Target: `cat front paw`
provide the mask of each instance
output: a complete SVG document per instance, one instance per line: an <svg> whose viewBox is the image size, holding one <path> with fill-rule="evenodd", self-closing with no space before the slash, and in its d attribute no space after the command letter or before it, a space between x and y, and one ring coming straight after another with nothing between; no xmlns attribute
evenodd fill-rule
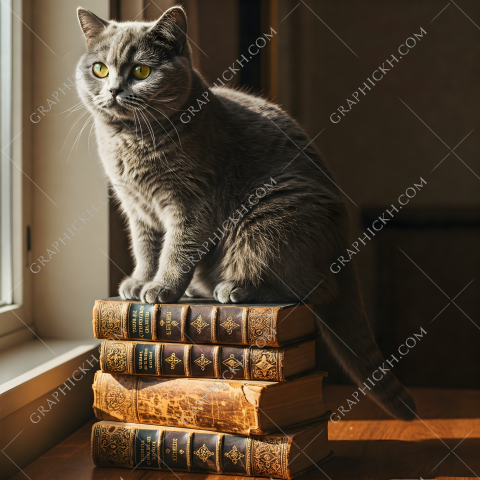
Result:
<svg viewBox="0 0 480 480"><path fill-rule="evenodd" d="M223 303L239 303L251 301L255 296L257 289L253 285L247 286L241 286L232 281L224 281L217 285L214 291L214 297L218 302Z"/></svg>
<svg viewBox="0 0 480 480"><path fill-rule="evenodd" d="M132 277L126 277L121 283L119 287L119 294L123 300L140 300L140 294L144 286L145 282L136 279Z"/></svg>
<svg viewBox="0 0 480 480"><path fill-rule="evenodd" d="M158 303L173 303L180 299L184 292L181 290L166 285L160 282L151 281L145 284L140 294L140 298L142 302L151 304Z"/></svg>

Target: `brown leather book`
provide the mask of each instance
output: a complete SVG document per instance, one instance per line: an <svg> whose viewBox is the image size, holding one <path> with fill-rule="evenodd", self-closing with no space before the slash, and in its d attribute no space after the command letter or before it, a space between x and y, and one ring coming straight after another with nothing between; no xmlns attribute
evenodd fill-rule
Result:
<svg viewBox="0 0 480 480"><path fill-rule="evenodd" d="M325 413L322 397L321 381L326 372L316 370L287 382L273 382L249 380L229 380L140 376L111 374L97 371L93 385L94 395L94 413L101 420L105 420L177 427L184 427L247 435L252 434L262 435L278 431L291 426L316 421Z"/></svg>
<svg viewBox="0 0 480 480"><path fill-rule="evenodd" d="M233 379L246 379L272 381L282 381L315 368L315 341L311 340L281 348L266 348L231 346L158 343L159 342L143 343L131 341L113 341L107 340L102 342L101 348L100 365L102 371L109 373L163 376L176 376Z"/></svg>
<svg viewBox="0 0 480 480"><path fill-rule="evenodd" d="M96 301L93 311L93 328L95 338L116 340L125 339L149 341L177 342L199 344L222 344L268 346L277 347L306 338L311 338L315 333L313 305L280 304L262 305L224 305L209 299L182 298L176 305L143 304L135 301L123 301L118 297Z"/></svg>
<svg viewBox="0 0 480 480"><path fill-rule="evenodd" d="M122 467L132 469L142 469L210 473L221 473L235 475L292 479L324 462L332 456L328 443L328 421L320 421L305 427L290 429L277 435L270 435L262 437L254 436L248 437L201 431L192 429L178 429L166 427L102 421L93 425L91 441L93 462L97 466Z"/></svg>

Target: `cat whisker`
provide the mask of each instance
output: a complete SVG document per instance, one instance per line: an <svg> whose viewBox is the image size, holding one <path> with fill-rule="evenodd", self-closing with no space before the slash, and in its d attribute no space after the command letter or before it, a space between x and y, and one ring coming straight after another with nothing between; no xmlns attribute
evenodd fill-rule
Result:
<svg viewBox="0 0 480 480"><path fill-rule="evenodd" d="M74 122L67 135L63 145L62 146L60 150L60 152L62 151L67 141L69 136L73 129L76 125L81 119L83 117L90 111L86 110L74 121Z"/></svg>
<svg viewBox="0 0 480 480"><path fill-rule="evenodd" d="M153 143L154 151L156 148L156 144L155 137L152 126L151 125L148 119L144 113L140 111L139 110L140 115L144 118L151 135Z"/></svg>
<svg viewBox="0 0 480 480"><path fill-rule="evenodd" d="M66 162L68 162L69 159L72 153L74 148L75 148L75 144L77 144L77 150L76 150L78 153L78 146L81 135L89 121L93 118L93 114L91 114L88 118L84 124L73 145L67 158Z"/></svg>
<svg viewBox="0 0 480 480"><path fill-rule="evenodd" d="M90 156L91 156L90 149L90 138L93 128L95 125L96 119L94 119L91 126L88 137L88 143L87 141L88 147L88 151Z"/></svg>
<svg viewBox="0 0 480 480"><path fill-rule="evenodd" d="M140 118L138 118L139 122L140 130L141 130L142 142L143 147L144 145L143 132L141 124ZM139 109L135 108L134 111L137 112L137 116L139 112L137 110Z"/></svg>
<svg viewBox="0 0 480 480"><path fill-rule="evenodd" d="M153 98L151 101L155 101L161 103L168 103L175 100L177 97L178 99L178 95L175 96L175 97L167 99L161 99L161 100Z"/></svg>
<svg viewBox="0 0 480 480"><path fill-rule="evenodd" d="M178 132L176 128L173 123L163 112L156 108L150 105L146 104L146 108L150 108L156 111L166 118L169 123L170 123L177 134L180 146L179 148L183 151L180 137ZM170 136L170 134L164 129L168 136ZM175 144L175 142L172 137L172 140ZM156 121L161 125L160 122ZM150 114L155 118L151 113Z"/></svg>
<svg viewBox="0 0 480 480"><path fill-rule="evenodd" d="M83 108L87 108L86 107L82 101L74 105L62 112L54 114L50 114L49 116L56 116L64 114L70 111L70 113L64 118L66 118L72 113L75 111L76 111L83 107Z"/></svg>

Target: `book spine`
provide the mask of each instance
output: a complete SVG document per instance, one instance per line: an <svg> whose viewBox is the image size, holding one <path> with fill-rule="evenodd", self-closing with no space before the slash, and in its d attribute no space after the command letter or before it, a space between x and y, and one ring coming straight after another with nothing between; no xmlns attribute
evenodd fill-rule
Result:
<svg viewBox="0 0 480 480"><path fill-rule="evenodd" d="M103 372L122 374L138 375L199 377L200 378L247 379L271 381L284 381L284 349L277 348L237 347L206 345L177 344L161 343L143 343L127 341L112 341L108 340L101 343L100 367Z"/></svg>
<svg viewBox="0 0 480 480"><path fill-rule="evenodd" d="M289 479L288 460L289 437L285 436L247 437L208 432L194 432L187 430L169 430L161 427L144 429L140 426L124 425L112 422L104 422L93 425L91 444L93 461L96 466L104 466L158 470L226 474L267 477Z"/></svg>
<svg viewBox="0 0 480 480"><path fill-rule="evenodd" d="M220 431L237 434L266 434L260 423L259 405L263 387L249 393L249 398L245 397L244 385L237 383L220 380L176 378L165 378L149 376L108 374L97 370L93 386L94 394L94 410L96 417L102 420L127 422L154 425ZM216 407L227 404L229 409Z"/></svg>
<svg viewBox="0 0 480 480"><path fill-rule="evenodd" d="M128 339L148 341L180 342L185 343L248 345L279 347L277 336L277 321L279 308L265 307L208 306L196 305L157 305L110 301L96 301L93 312L93 321L94 337L102 339Z"/></svg>

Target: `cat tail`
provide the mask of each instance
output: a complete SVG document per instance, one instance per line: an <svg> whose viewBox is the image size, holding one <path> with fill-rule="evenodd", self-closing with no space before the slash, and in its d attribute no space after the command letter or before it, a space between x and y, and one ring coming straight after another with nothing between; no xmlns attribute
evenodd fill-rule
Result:
<svg viewBox="0 0 480 480"><path fill-rule="evenodd" d="M316 304L314 309L317 326L323 339L342 367L358 386L386 411L391 415L401 420L411 420L415 418L416 406L413 398L392 372L392 367L386 362L375 341L364 307L356 270L352 262L343 267L340 272L335 275L339 288L339 294L336 299L325 305ZM394 360L390 358L391 364L395 366ZM394 355L400 359L399 355Z"/></svg>

